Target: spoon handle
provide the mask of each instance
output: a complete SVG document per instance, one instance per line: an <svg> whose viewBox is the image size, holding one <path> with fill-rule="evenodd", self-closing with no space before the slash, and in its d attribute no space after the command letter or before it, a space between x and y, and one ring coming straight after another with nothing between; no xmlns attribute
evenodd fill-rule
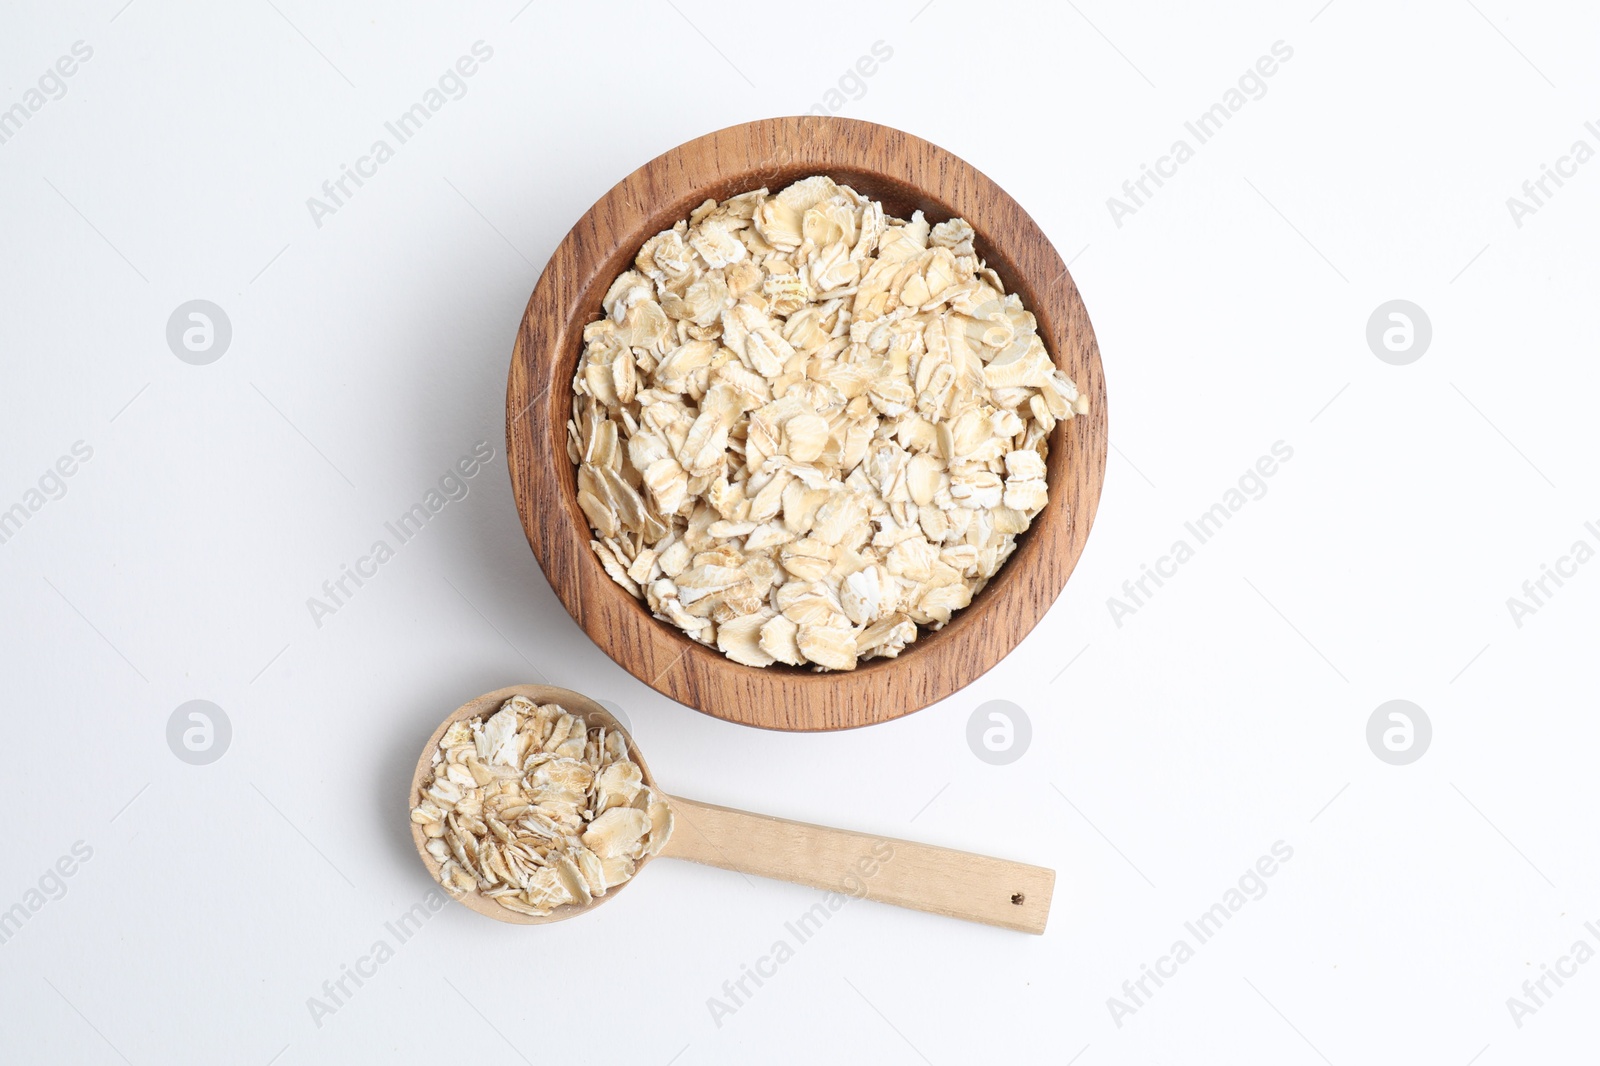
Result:
<svg viewBox="0 0 1600 1066"><path fill-rule="evenodd" d="M1049 869L928 845L782 819L674 797L669 799L676 826L661 855L809 886L856 898L863 898L1035 934L1045 931L1056 873Z"/></svg>

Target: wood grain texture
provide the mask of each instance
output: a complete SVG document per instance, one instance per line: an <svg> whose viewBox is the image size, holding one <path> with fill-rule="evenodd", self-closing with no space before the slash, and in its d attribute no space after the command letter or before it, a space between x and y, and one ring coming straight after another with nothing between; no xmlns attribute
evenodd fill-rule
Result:
<svg viewBox="0 0 1600 1066"><path fill-rule="evenodd" d="M674 831L661 855L809 886L833 892L1040 935L1047 923L1055 877L1053 870L933 846L786 820L673 797Z"/></svg>
<svg viewBox="0 0 1600 1066"><path fill-rule="evenodd" d="M507 389L507 452L514 493L526 535L556 595L590 638L635 677L680 703L729 721L775 729L811 731L855 727L896 718L949 696L988 671L1026 636L1061 592L1083 548L1098 504L1107 454L1106 393L1099 352L1086 309L1062 259L1028 214L990 179L956 156L926 141L887 127L850 119L808 116L757 121L715 132L665 153L625 178L586 213L558 246L532 294L515 342ZM820 172L883 203L888 214L906 218L920 208L932 223L961 215L974 227L978 252L1034 314L1050 355L1090 399L1091 413L1057 425L1048 458L1049 502L994 580L940 632L925 632L897 659L871 660L853 672L821 673L779 664L763 669L738 665L651 616L647 608L609 578L589 547L590 530L576 500L576 472L567 458L565 439L583 326L599 317L603 293L649 237L686 217L699 203L765 186L775 191L793 181Z"/></svg>

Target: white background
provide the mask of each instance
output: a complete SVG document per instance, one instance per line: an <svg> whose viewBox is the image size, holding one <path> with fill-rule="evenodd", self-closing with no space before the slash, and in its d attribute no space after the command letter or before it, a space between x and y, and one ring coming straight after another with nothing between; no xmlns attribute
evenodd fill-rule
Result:
<svg viewBox="0 0 1600 1066"><path fill-rule="evenodd" d="M1587 964L1518 1027L1506 1002L1600 921L1593 657L1600 565L1587 565L1518 628L1505 602L1600 520L1595 422L1600 161L1589 163L1517 227L1505 202L1600 121L1593 8L1490 0L1129 5L896 3L363 4L106 2L8 5L0 30L0 107L11 107L80 39L94 55L0 150L0 509L19 502L78 440L94 455L0 550L5 803L0 909L20 903L77 840L93 855L0 949L0 1057L9 1062L579 1061L677 1062L1550 1063L1593 1057L1600 963ZM1017 197L1071 262L1104 350L1114 453L1088 551L1050 615L1002 665L955 697L899 722L838 735L786 736L725 724L660 698L594 649L554 599L519 529L503 460L503 387L516 324L548 253L587 207L630 170L685 140L740 121L807 110L880 40L894 53L838 111L909 130L965 157ZM657 863L625 897L581 921L523 930L446 908L319 1026L307 1005L430 888L405 824L404 791L420 744L444 713L481 691L543 680L620 704L665 786L694 798L1033 861L1060 871L1050 926L1040 938L852 902L719 1025L707 1002L765 954L819 894L680 863ZM320 628L305 604L481 439L496 460ZM1115 624L1106 603L1280 439L1294 459L1137 613ZM1294 56L1152 199L1117 226L1105 204L1281 39ZM319 228L305 205L481 39L494 53L454 99ZM1280 839L1294 855L1213 940L1119 1025L1108 1004ZM168 316L191 299L214 300L232 320L232 346L210 366L180 362L165 342ZM1368 716L1396 697L1426 709L1434 741L1418 762L1392 767L1367 748ZM1434 340L1411 366L1380 362L1364 338L1374 308L1400 297L1427 311ZM223 759L193 767L168 750L167 718L192 698L222 706L234 732ZM967 748L967 719L990 699L1024 708L1033 743L1017 762L993 767Z"/></svg>

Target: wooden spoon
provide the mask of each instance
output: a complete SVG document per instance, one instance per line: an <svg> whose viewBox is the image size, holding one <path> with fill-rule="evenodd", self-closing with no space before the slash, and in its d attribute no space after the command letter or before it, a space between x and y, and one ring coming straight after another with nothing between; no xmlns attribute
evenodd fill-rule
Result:
<svg viewBox="0 0 1600 1066"><path fill-rule="evenodd" d="M549 686L520 684L483 695L458 708L435 730L422 751L411 783L407 813L420 802L423 787L433 774L432 757L447 727L461 719L492 715L504 701L519 694L541 705L555 702L593 728L602 725L623 735L647 785L661 794L673 810L675 829L659 857L682 859L730 870L797 883L824 890L1036 934L1044 932L1056 875L1050 869L885 837L774 818L666 795L657 783L631 735L598 703L576 692ZM567 904L542 917L518 914L473 891L459 899L472 910L504 922L535 925L571 918L611 899L639 878L635 876L587 904ZM437 881L441 866L426 850L427 839L419 825L411 825L420 858ZM637 865L640 872L651 859L644 856Z"/></svg>

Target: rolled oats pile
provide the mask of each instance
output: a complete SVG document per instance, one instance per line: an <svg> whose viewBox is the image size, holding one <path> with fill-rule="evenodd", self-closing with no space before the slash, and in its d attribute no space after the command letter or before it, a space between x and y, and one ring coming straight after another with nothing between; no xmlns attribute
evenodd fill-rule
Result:
<svg viewBox="0 0 1600 1066"><path fill-rule="evenodd" d="M569 428L569 456L578 469L579 502L596 536L591 545L612 578L690 636L751 667L782 663L848 671L862 659L895 656L916 638L919 626L939 629L995 575L1046 500L1047 437L1057 422L1087 412L1087 398L1054 366L1030 314L974 252L972 227L959 217L930 226L919 210L909 222L886 216L881 205L824 176L813 176L772 195L762 189L699 206L690 217L649 240L603 298L604 318L586 327Z"/></svg>
<svg viewBox="0 0 1600 1066"><path fill-rule="evenodd" d="M665 800L644 783L641 768L630 759L625 736L601 727L587 728L585 720L554 704L538 706L522 695L508 699L492 717L458 721L448 728L433 756L433 775L410 819L426 834L428 853L441 864L440 880L457 897L475 890L517 913L542 916L567 903L586 904L632 877L641 858L657 854L672 833L673 815Z"/></svg>

